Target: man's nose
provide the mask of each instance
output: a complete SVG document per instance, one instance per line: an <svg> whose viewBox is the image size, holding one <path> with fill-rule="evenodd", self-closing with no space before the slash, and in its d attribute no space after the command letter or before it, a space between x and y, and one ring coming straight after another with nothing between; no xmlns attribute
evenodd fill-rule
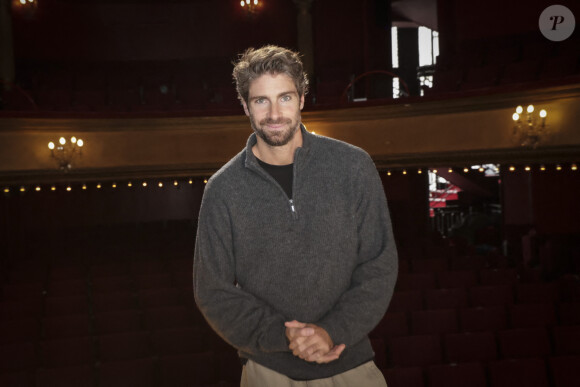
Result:
<svg viewBox="0 0 580 387"><path fill-rule="evenodd" d="M279 118L280 114L280 108L277 103L272 103L270 107L270 117L272 120L276 120Z"/></svg>

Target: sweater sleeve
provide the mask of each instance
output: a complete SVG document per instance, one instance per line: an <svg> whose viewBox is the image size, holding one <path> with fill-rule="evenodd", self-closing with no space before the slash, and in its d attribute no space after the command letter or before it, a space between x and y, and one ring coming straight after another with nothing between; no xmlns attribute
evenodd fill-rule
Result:
<svg viewBox="0 0 580 387"><path fill-rule="evenodd" d="M250 354L256 353L289 351L285 334L284 317L271 307L235 284L235 255L233 249L231 224L227 205L207 184L200 211L193 266L194 292L196 303L210 325L223 339L236 348Z"/></svg>
<svg viewBox="0 0 580 387"><path fill-rule="evenodd" d="M335 344L346 344L347 347L360 341L378 324L386 311L392 295L397 276L398 266L397 253L391 226L391 222L383 187L375 166L368 154L361 168L355 174L353 190L356 194L355 202L356 214L355 218L358 234L357 259L358 263L352 274L350 286L343 294L335 305L321 320L315 323L327 331Z"/></svg>

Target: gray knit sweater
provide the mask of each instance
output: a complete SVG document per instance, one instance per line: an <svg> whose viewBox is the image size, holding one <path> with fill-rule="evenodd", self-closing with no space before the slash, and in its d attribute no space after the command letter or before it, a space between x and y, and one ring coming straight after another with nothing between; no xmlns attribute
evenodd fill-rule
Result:
<svg viewBox="0 0 580 387"><path fill-rule="evenodd" d="M360 148L335 140L311 134L302 128L303 146L296 150L294 164L293 198L289 199L279 184L260 167L251 149L256 142L255 133L250 136L246 148L219 170L207 183L201 206L194 260L194 295L199 308L215 331L239 351L240 355L294 379L306 380L329 377L353 368L373 358L373 352L367 336L384 315L392 294L397 274L397 255L384 191L376 169L370 157ZM327 331L335 344L347 344L339 360L321 365L304 361L292 354L285 336L284 321L295 320L319 325Z"/></svg>

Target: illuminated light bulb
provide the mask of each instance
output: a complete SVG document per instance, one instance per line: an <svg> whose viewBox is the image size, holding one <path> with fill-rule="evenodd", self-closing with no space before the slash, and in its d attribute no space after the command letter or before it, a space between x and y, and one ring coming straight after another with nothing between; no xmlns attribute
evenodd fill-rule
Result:
<svg viewBox="0 0 580 387"><path fill-rule="evenodd" d="M26 4L26 0L20 0L20 2L23 6L24 5Z"/></svg>
<svg viewBox="0 0 580 387"><path fill-rule="evenodd" d="M41 191L41 187L39 186L38 186L34 189L38 192Z"/></svg>
<svg viewBox="0 0 580 387"><path fill-rule="evenodd" d="M258 4L258 0L254 0L254 5L257 5Z"/></svg>
<svg viewBox="0 0 580 387"><path fill-rule="evenodd" d="M477 170L482 173L486 170L482 167L481 167Z"/></svg>
<svg viewBox="0 0 580 387"><path fill-rule="evenodd" d="M178 186L178 181L175 180L173 184L175 185L173 186Z"/></svg>
<svg viewBox="0 0 580 387"><path fill-rule="evenodd" d="M147 187L147 182L143 181L145 182L142 183L143 187Z"/></svg>
<svg viewBox="0 0 580 387"><path fill-rule="evenodd" d="M163 187L163 183L161 182L159 182L158 185L159 188L162 188Z"/></svg>
<svg viewBox="0 0 580 387"><path fill-rule="evenodd" d="M463 169L464 173L468 173L469 172L469 168L466 167Z"/></svg>
<svg viewBox="0 0 580 387"><path fill-rule="evenodd" d="M510 166L509 169L509 171L514 172L515 171L515 167L514 166Z"/></svg>
<svg viewBox="0 0 580 387"><path fill-rule="evenodd" d="M84 143L82 139L78 139L77 142L77 146L79 147L83 147Z"/></svg>
<svg viewBox="0 0 580 387"><path fill-rule="evenodd" d="M245 2L246 1L242 0L240 3L243 8L245 6Z"/></svg>
<svg viewBox="0 0 580 387"><path fill-rule="evenodd" d="M48 147L50 150L54 150L55 146L56 145L52 142L50 142L48 143Z"/></svg>
<svg viewBox="0 0 580 387"><path fill-rule="evenodd" d="M130 187L132 187L133 186L132 182L128 182L127 186Z"/></svg>
<svg viewBox="0 0 580 387"><path fill-rule="evenodd" d="M403 175L406 175L407 173L406 169L405 171L404 169L402 172Z"/></svg>
<svg viewBox="0 0 580 387"><path fill-rule="evenodd" d="M531 169L531 167L530 166L526 166L525 169L525 171L529 172Z"/></svg>
<svg viewBox="0 0 580 387"><path fill-rule="evenodd" d="M571 166L571 170L574 171L576 171L578 169L576 164L572 164Z"/></svg>
<svg viewBox="0 0 580 387"><path fill-rule="evenodd" d="M452 167L451 169L450 167L448 170L449 173L452 173L453 171Z"/></svg>
<svg viewBox="0 0 580 387"><path fill-rule="evenodd" d="M541 171L545 171L546 169L545 165L541 165L540 168Z"/></svg>
<svg viewBox="0 0 580 387"><path fill-rule="evenodd" d="M77 138L74 136L72 136L70 142L71 140L71 143L75 144L77 142Z"/></svg>
<svg viewBox="0 0 580 387"><path fill-rule="evenodd" d="M208 180L206 179L204 179L204 184L207 184Z"/></svg>
<svg viewBox="0 0 580 387"><path fill-rule="evenodd" d="M66 143L66 139L63 137L62 136L59 140L59 142L61 145L65 145Z"/></svg>
<svg viewBox="0 0 580 387"><path fill-rule="evenodd" d="M547 111L545 109L541 109L543 110L540 110L539 115L541 118L545 118L547 115Z"/></svg>
<svg viewBox="0 0 580 387"><path fill-rule="evenodd" d="M556 168L557 171L561 171L562 169L561 165L557 165Z"/></svg>
<svg viewBox="0 0 580 387"><path fill-rule="evenodd" d="M82 187L83 190L86 190L87 188L86 184L83 184Z"/></svg>
<svg viewBox="0 0 580 387"><path fill-rule="evenodd" d="M25 192L26 190L27 189L23 186L20 187L20 192Z"/></svg>
<svg viewBox="0 0 580 387"><path fill-rule="evenodd" d="M96 187L97 189L101 189L102 186L99 182Z"/></svg>
<svg viewBox="0 0 580 387"><path fill-rule="evenodd" d="M418 174L422 174L422 170L420 169L418 169Z"/></svg>
<svg viewBox="0 0 580 387"><path fill-rule="evenodd" d="M115 182L113 183L112 184L112 188L117 188L117 184Z"/></svg>
<svg viewBox="0 0 580 387"><path fill-rule="evenodd" d="M10 191L10 189L8 188L4 188L4 193L9 193Z"/></svg>
<svg viewBox="0 0 580 387"><path fill-rule="evenodd" d="M527 112L530 113L532 113L534 111L534 107L533 105L529 105L527 108Z"/></svg>
<svg viewBox="0 0 580 387"><path fill-rule="evenodd" d="M437 174L438 172L437 168L436 170L435 168L433 171L434 174Z"/></svg>
<svg viewBox="0 0 580 387"><path fill-rule="evenodd" d="M389 176L391 176L392 172L391 174L391 171L388 171L387 174Z"/></svg>
<svg viewBox="0 0 580 387"><path fill-rule="evenodd" d="M519 115L520 113L521 115L523 111L523 107L522 106L518 106L516 109L516 113Z"/></svg>
<svg viewBox="0 0 580 387"><path fill-rule="evenodd" d="M56 191L56 186L52 185L54 186L51 186L51 191Z"/></svg>
<svg viewBox="0 0 580 387"><path fill-rule="evenodd" d="M518 121L519 119L519 115L518 113L514 113L512 116L513 121Z"/></svg>
<svg viewBox="0 0 580 387"><path fill-rule="evenodd" d="M193 180L191 179L190 178L188 182L190 185L193 184Z"/></svg>
<svg viewBox="0 0 580 387"><path fill-rule="evenodd" d="M73 189L69 186L67 186L66 191L69 192Z"/></svg>

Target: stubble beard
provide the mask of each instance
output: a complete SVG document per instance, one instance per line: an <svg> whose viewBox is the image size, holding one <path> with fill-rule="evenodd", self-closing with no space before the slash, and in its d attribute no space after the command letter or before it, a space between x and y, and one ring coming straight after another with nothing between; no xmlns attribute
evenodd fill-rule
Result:
<svg viewBox="0 0 580 387"><path fill-rule="evenodd" d="M276 120L273 120L269 118L264 119L259 122L259 125L255 123L254 117L250 114L250 119L251 125L255 133L268 145L274 147L283 146L289 143L294 137L300 126L301 117L299 113L294 121L291 119L282 117ZM278 125L281 124L286 124L287 128L282 131L274 133L269 133L263 128L267 125Z"/></svg>

